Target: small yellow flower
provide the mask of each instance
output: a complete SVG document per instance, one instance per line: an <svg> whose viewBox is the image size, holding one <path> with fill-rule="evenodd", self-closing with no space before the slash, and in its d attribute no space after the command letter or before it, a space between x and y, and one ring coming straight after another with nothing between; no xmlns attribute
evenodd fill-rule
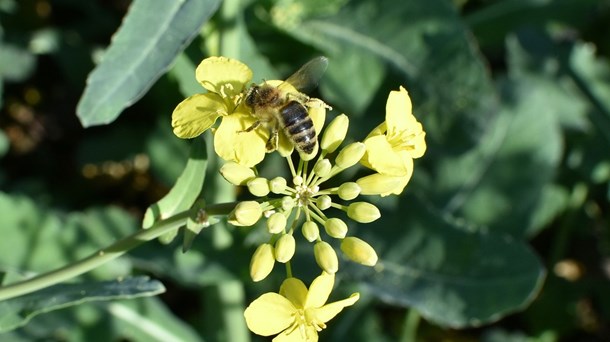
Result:
<svg viewBox="0 0 610 342"><path fill-rule="evenodd" d="M392 91L388 98L386 106L386 120L371 132L365 140L366 152L361 161L363 165L384 175L394 177L399 177L400 182L392 191L380 194L384 196L391 194L400 194L412 176L413 170L413 160L422 156L426 151L425 134L422 126L412 114L412 105L408 93L404 88L400 87L399 91Z"/></svg>
<svg viewBox="0 0 610 342"><path fill-rule="evenodd" d="M256 120L244 105L241 99L245 88L252 78L252 71L244 64L239 61L224 57L210 57L203 60L196 69L196 79L208 92L204 94L196 94L182 101L176 108L172 114L172 126L175 134L181 138L194 138L213 126L218 118L223 118L214 136L214 147L217 154L227 161L233 161L246 166L254 166L263 160L266 151L265 146L268 136L264 136L264 132L255 132L258 134L239 134L253 124Z"/></svg>
<svg viewBox="0 0 610 342"><path fill-rule="evenodd" d="M308 290L303 282L296 278L288 278L282 283L279 293L265 293L249 305L244 314L248 328L257 335L268 336L280 334L273 339L274 342L301 341L313 342L318 341L318 332L326 328L326 324L346 307L354 304L359 298L359 293L354 293L348 298L325 305L334 285L334 275L323 273L314 280Z"/></svg>

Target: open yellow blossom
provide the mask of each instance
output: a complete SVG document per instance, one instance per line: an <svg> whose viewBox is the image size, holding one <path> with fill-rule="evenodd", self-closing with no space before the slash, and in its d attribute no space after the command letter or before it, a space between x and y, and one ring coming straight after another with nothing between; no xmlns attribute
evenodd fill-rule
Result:
<svg viewBox="0 0 610 342"><path fill-rule="evenodd" d="M396 178L397 184L393 190L380 195L400 194L412 176L413 170L413 160L422 156L426 151L425 134L422 126L412 114L412 105L407 91L401 86L399 90L391 92L386 103L386 120L369 134L365 140L366 152L361 161L363 165L389 178Z"/></svg>
<svg viewBox="0 0 610 342"><path fill-rule="evenodd" d="M187 139L196 137L212 127L220 117L222 122L215 131L214 140L215 152L226 161L233 161L242 165L250 167L257 165L264 159L270 134L268 128L264 124L250 131L245 131L253 126L257 120L243 101L244 91L252 78L252 72L249 67L239 61L224 57L210 57L203 60L196 69L196 80L209 92L202 94L196 94L185 99L177 106L172 114L172 127L176 136ZM317 102L312 99L311 104L307 106L318 135L324 122L326 108L322 101ZM279 134L278 152L283 156L288 156L292 153L293 145L284 134ZM297 92L290 84L277 80L271 80L264 83L274 86L279 86Z"/></svg>
<svg viewBox="0 0 610 342"><path fill-rule="evenodd" d="M334 275L323 273L314 280L308 290L302 281L296 278L288 278L281 285L279 294L271 292L263 294L249 305L244 314L248 328L257 335L268 336L280 334L273 339L274 342L301 341L313 342L318 341L318 332L326 328L326 323L333 318L346 307L354 304L359 298L359 294L355 293L345 299L333 303L325 304L332 290L334 283Z"/></svg>
<svg viewBox="0 0 610 342"><path fill-rule="evenodd" d="M241 134L240 132L251 126L256 120L244 105L241 99L245 88L252 78L252 72L249 67L239 61L224 57L210 57L203 60L196 69L196 80L209 92L202 94L196 94L184 100L177 106L172 114L172 125L174 133L181 138L194 138L213 126L218 118L222 119L214 137L214 147L217 154L226 161L233 161L246 166L254 166L263 160L266 151L265 146L268 137L263 130Z"/></svg>

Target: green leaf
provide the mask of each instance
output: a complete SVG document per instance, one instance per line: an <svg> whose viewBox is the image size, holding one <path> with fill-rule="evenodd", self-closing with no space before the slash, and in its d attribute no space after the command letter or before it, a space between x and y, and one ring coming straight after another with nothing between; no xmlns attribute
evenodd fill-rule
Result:
<svg viewBox="0 0 610 342"><path fill-rule="evenodd" d="M393 222L380 222L377 228L381 228L376 242L374 238L366 239L379 251L386 247L375 274L365 274L365 281L379 298L394 305L414 307L427 319L441 325L457 328L476 326L495 321L508 314L524 308L532 301L540 289L545 275L545 270L539 259L526 244L507 235L467 231L465 227L450 218L443 218L439 212L426 207L411 197L405 197L403 208L410 208L393 217Z"/></svg>
<svg viewBox="0 0 610 342"><path fill-rule="evenodd" d="M561 156L562 146L561 132L558 122L548 106L553 100L544 88L536 87L524 78L516 80L506 80L502 85L508 102L495 121L490 122L488 130L478 146L467 153L456 158L446 158L439 161L436 186L438 204L447 214L465 217L476 224L491 226L515 236L521 236L528 230L532 229L531 222L532 211L542 198L542 189L552 181ZM547 108L543 112L539 108Z"/></svg>
<svg viewBox="0 0 610 342"><path fill-rule="evenodd" d="M110 303L106 308L110 314L114 316L115 320L114 326L118 334L130 341L143 341L141 342L154 341L164 342L173 341L200 341L202 340L190 326L175 316L158 298L151 297L142 299L135 301L123 301Z"/></svg>
<svg viewBox="0 0 610 342"><path fill-rule="evenodd" d="M168 68L175 58L194 37L201 27L216 10L220 2L216 0L192 0L161 2L152 2L141 0L135 0L132 5L121 27L114 37L112 43L101 62L89 76L86 89L77 107L77 114L84 127L109 123L116 119L123 109L137 101Z"/></svg>
<svg viewBox="0 0 610 342"><path fill-rule="evenodd" d="M156 221L165 219L178 213L189 209L197 199L203 187L207 162L207 157L205 140L201 137L193 140L189 160L181 175L167 195L159 201L148 208L145 214L143 222L143 228L150 228ZM161 241L169 243L177 235L177 231L169 235L161 237Z"/></svg>
<svg viewBox="0 0 610 342"><path fill-rule="evenodd" d="M301 18L298 11L273 12L274 23L295 37L321 50L330 57L329 74L323 79L323 89L336 88L331 94L340 95L326 100L354 110L363 107L361 96L370 97L361 93L374 90L368 86L364 89L355 89L349 85L365 83L370 71L365 71L369 64L373 70L380 69L376 64L361 60L359 70L352 70L352 75L345 79L345 72L332 72L336 64L342 64L344 59L351 63L353 53L376 58L384 63L393 71L391 81L381 96L385 102L388 91L404 85L411 94L417 116L422 115L428 135L434 141L433 145L452 146L452 149L444 149L445 153L471 147L480 137L497 104L492 84L484 63L471 41L469 35L453 7L445 0L419 1L349 1L335 16ZM374 119L377 125L384 115L383 111L378 110L366 116ZM379 81L377 76L372 78L372 85ZM382 103L374 108L384 108Z"/></svg>
<svg viewBox="0 0 610 342"><path fill-rule="evenodd" d="M0 302L0 332L8 331L24 325L33 317L40 314L92 301L105 301L119 299L125 299L156 295L166 290L159 281L151 280L147 277L136 277L121 280L98 282L87 282L72 284L62 284L49 287L34 293L7 300Z"/></svg>

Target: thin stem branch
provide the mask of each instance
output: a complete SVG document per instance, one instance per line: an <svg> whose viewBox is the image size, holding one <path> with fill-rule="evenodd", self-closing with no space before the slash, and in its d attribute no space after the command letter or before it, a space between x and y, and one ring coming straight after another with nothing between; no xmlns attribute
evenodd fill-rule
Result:
<svg viewBox="0 0 610 342"><path fill-rule="evenodd" d="M193 208L156 223L151 228L140 230L129 236L117 241L111 245L98 251L86 258L60 268L34 277L20 282L0 287L0 300L8 299L33 292L73 278L96 268L103 264L120 256L143 243L154 239L166 233L176 229L186 224L187 219L196 212L199 208Z"/></svg>

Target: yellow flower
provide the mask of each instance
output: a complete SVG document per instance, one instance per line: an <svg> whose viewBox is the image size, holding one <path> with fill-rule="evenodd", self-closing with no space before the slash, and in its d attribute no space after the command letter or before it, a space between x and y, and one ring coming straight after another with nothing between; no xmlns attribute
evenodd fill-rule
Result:
<svg viewBox="0 0 610 342"><path fill-rule="evenodd" d="M196 80L209 92L202 94L196 94L184 100L177 106L172 114L172 125L174 133L178 137L187 139L196 137L212 127L218 118L222 118L220 125L214 132L214 145L215 151L223 160L235 162L248 167L255 166L264 159L270 134L269 129L264 124L251 131L245 131L257 123L257 118L245 104L243 100L245 88L252 78L252 71L244 64L239 61L224 57L211 57L203 60L196 70ZM318 135L324 122L327 107L322 101L311 98L307 105L309 113ZM278 152L283 156L288 156L292 153L293 145L284 134L279 134ZM288 92L297 92L290 84L277 80L271 80L264 83L277 87L281 85L282 89Z"/></svg>
<svg viewBox="0 0 610 342"><path fill-rule="evenodd" d="M326 322L333 318L346 307L354 304L359 298L359 294L355 293L345 299L325 305L334 285L334 275L323 273L314 280L308 290L302 281L296 278L288 278L281 285L279 294L275 293L265 293L249 305L244 314L249 329L258 335L267 336L278 334L272 341L276 342L297 341L306 341L313 342L318 341L318 332L326 328Z"/></svg>
<svg viewBox="0 0 610 342"><path fill-rule="evenodd" d="M226 161L233 161L246 166L254 166L263 160L266 151L265 146L268 137L262 129L247 133L239 133L252 125L256 120L244 105L241 99L245 88L252 78L252 71L244 64L238 61L224 57L211 57L203 60L196 69L196 80L209 92L202 94L196 94L182 101L175 109L172 115L172 125L174 134L181 138L194 138L213 126L218 118L223 118L214 136L214 147L217 154Z"/></svg>
<svg viewBox="0 0 610 342"><path fill-rule="evenodd" d="M388 98L386 106L386 120L369 134L365 140L366 152L360 163L365 166L383 175L391 177L398 177L399 181L396 187L391 191L381 194L383 196L391 194L400 194L410 179L413 172L413 160L422 156L426 151L425 134L422 126L412 114L412 105L407 91L401 86L399 91L392 91Z"/></svg>

